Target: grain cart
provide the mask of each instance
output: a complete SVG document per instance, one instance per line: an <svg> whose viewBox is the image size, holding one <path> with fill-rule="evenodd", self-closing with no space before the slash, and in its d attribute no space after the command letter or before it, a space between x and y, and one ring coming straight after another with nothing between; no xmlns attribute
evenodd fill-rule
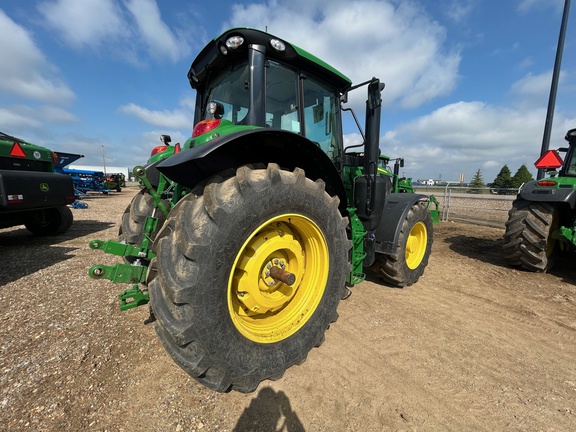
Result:
<svg viewBox="0 0 576 432"><path fill-rule="evenodd" d="M427 196L408 193L392 193L391 176L379 175L379 140L382 84L376 77L354 87L348 78L315 56L275 36L254 29L234 28L209 42L193 62L187 77L196 93L195 128L181 151L155 164L133 170L145 186L123 217L141 232L141 242L92 240L90 247L121 256L133 264L95 265L88 271L91 277L131 283L133 287L120 294L122 310L149 302L151 315L147 322L156 321L156 332L167 351L181 367L203 385L218 391L253 392L262 380L280 378L288 367L302 363L311 349L322 344L325 330L338 318L337 307L352 286L365 280L364 268L372 266L380 276L396 286L407 286L417 281L427 265L432 243L433 229ZM343 148L341 108L351 90L367 85L365 136L360 153L346 153ZM161 175L170 181L171 194L157 192L153 180Z"/></svg>
<svg viewBox="0 0 576 432"><path fill-rule="evenodd" d="M14 226L23 225L34 235L55 235L63 233L69 229L73 222L73 213L66 205L75 201L74 191L70 177L54 172L57 159L57 155L48 149L0 132L0 228L6 228Z"/></svg>
<svg viewBox="0 0 576 432"><path fill-rule="evenodd" d="M523 185L510 211L504 236L504 248L508 263L513 266L518 266L530 271L545 272L552 267L555 256L573 253L576 249L576 129L570 129L565 137L570 146L546 151L535 163L536 168L548 171L548 177L538 180L531 181ZM559 153L565 153L564 161Z"/></svg>

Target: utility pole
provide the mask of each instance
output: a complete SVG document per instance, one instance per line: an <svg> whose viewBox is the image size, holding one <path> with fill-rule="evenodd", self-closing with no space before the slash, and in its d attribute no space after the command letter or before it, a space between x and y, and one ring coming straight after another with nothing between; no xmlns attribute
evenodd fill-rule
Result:
<svg viewBox="0 0 576 432"><path fill-rule="evenodd" d="M102 150L103 166L104 175L106 178L106 167L104 151L104 146L102 143Z"/></svg>
<svg viewBox="0 0 576 432"><path fill-rule="evenodd" d="M548 150L549 146L552 125L556 100L557 89L562 59L565 35L571 0L565 0L561 25L553 73L550 92L546 119L541 150L541 156ZM539 180L544 177L544 170L539 169L537 173L537 179Z"/></svg>

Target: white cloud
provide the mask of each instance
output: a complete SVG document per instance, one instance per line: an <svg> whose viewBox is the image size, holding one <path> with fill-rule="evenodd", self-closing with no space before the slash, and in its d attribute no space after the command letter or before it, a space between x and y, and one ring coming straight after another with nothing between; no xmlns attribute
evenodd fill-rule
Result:
<svg viewBox="0 0 576 432"><path fill-rule="evenodd" d="M364 0L331 2L329 9L322 0L298 1L288 1L272 0L264 4L234 5L232 19L223 27L245 26L263 29L268 26L268 31L295 44L326 61L356 82L366 81L375 75L387 84L383 104L407 107L416 107L448 93L454 88L458 80L458 69L460 61L460 52L445 46L446 30L412 2ZM365 101L365 94L353 95L355 104Z"/></svg>
<svg viewBox="0 0 576 432"><path fill-rule="evenodd" d="M132 103L121 106L118 110L119 112L125 114L130 115L139 119L145 123L151 125L161 127L177 129L191 129L193 125L193 113L185 109L176 109L171 111L167 110L151 110Z"/></svg>
<svg viewBox="0 0 576 432"><path fill-rule="evenodd" d="M506 163L513 172L523 164L535 172L533 164L540 153L546 108L539 108L518 110L513 108L499 107L476 101L449 104L386 133L381 140L381 147L384 153L394 157L403 156L406 161L405 170L415 173L420 177L429 177L438 178L438 174L442 172L444 180L457 180L461 172L468 179L472 178L477 169L481 169L486 182L491 182L502 166ZM555 148L564 145L563 137L567 129L574 125L574 119L568 119L561 113L556 114L550 147Z"/></svg>
<svg viewBox="0 0 576 432"><path fill-rule="evenodd" d="M562 10L564 4L564 0L519 0L517 8L520 12L525 13L530 11L534 9L552 7L558 10Z"/></svg>
<svg viewBox="0 0 576 432"><path fill-rule="evenodd" d="M180 40L173 34L168 26L162 21L158 6L154 0L128 0L125 5L135 18L138 30L147 46L151 56L157 58L162 58L166 57L174 61L178 60L184 56L189 56L190 52L190 47L184 40Z"/></svg>
<svg viewBox="0 0 576 432"><path fill-rule="evenodd" d="M178 38L162 20L156 0L127 0L123 2L112 0L55 0L42 3L37 7L48 25L57 31L65 43L76 49L89 48L113 55L133 64L142 64L142 56L137 54L145 49L152 58L176 61L190 54L190 48L185 38Z"/></svg>
<svg viewBox="0 0 576 432"><path fill-rule="evenodd" d="M36 128L41 126L41 122L34 118L26 114L30 113L21 113L11 108L0 108L0 123L2 127L1 131L7 133L16 133L17 130L22 130L28 128Z"/></svg>
<svg viewBox="0 0 576 432"><path fill-rule="evenodd" d="M446 8L446 12L448 17L453 21L459 23L467 19L476 5L476 0L452 0L451 4Z"/></svg>
<svg viewBox="0 0 576 432"><path fill-rule="evenodd" d="M535 97L540 99L545 98L549 95L552 77L552 71L550 70L537 75L529 74L523 78L513 83L511 87L512 92L520 96L533 98ZM565 74L561 72L560 77L560 81ZM546 99L544 99L543 103L546 103Z"/></svg>
<svg viewBox="0 0 576 432"><path fill-rule="evenodd" d="M122 17L120 7L112 0L58 0L54 1L47 1L38 5L38 9L44 17L46 23L57 30L66 43L76 48L94 47L105 44L110 40L128 35Z"/></svg>
<svg viewBox="0 0 576 432"><path fill-rule="evenodd" d="M0 39L0 56L3 60L0 64L0 93L17 96L33 100L48 101L56 103L64 103L74 99L75 95L57 76L57 69L50 64L36 45L31 36L25 29L17 24L0 9L0 26L5 36Z"/></svg>

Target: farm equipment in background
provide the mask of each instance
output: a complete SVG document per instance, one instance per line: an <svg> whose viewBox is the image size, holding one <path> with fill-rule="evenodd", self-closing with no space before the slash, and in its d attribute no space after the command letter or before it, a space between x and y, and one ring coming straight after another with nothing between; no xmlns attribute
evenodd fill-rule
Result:
<svg viewBox="0 0 576 432"><path fill-rule="evenodd" d="M376 77L355 86L343 74L307 52L263 31L236 27L209 42L193 62L187 77L196 94L195 124L191 138L181 147L164 145L157 159L133 170L143 186L123 215L119 241L91 240L90 247L123 257L125 262L114 266L94 265L89 271L90 277L133 284L119 296L122 310L149 303L151 313L147 323L155 321L157 334L174 361L199 382L215 391L253 392L262 380L280 378L286 369L304 361L310 349L323 343L325 331L336 318L339 301L349 295L348 288L365 280L364 268L369 267L390 284L402 287L415 283L424 272L431 251L433 228L429 197L400 189L400 180L380 172L379 135L383 84ZM366 117L360 154L344 151L341 112L349 92L367 85Z"/></svg>
<svg viewBox="0 0 576 432"><path fill-rule="evenodd" d="M570 0L565 0L553 72L540 157L535 163L538 172L537 179L526 183L521 188L510 210L505 232L503 246L507 262L512 266L535 272L546 272L553 266L555 257L565 257L573 254L576 248L576 129L569 129L564 137L569 144L568 148L564 147L557 150L548 150L551 133L565 37L570 7ZM563 161L560 152L566 153ZM548 178L544 178L546 173L550 174Z"/></svg>
<svg viewBox="0 0 576 432"><path fill-rule="evenodd" d="M14 226L23 225L32 233L36 235L56 235L66 232L73 224L73 215L67 205L72 204L75 200L72 182L68 176L55 172L57 154L46 148L35 145L18 138L0 132L0 228L6 228Z"/></svg>
<svg viewBox="0 0 576 432"><path fill-rule="evenodd" d="M66 167L81 158L85 155L78 154L59 152L57 158L57 162L55 168L56 172L62 173L71 177L77 197L84 195L90 191L108 194L112 188L121 191L117 183L112 184L110 181L108 184L114 186L109 188L104 185L107 180L107 177L103 171L91 170L72 169ZM120 174L120 175L123 179L124 175Z"/></svg>
<svg viewBox="0 0 576 432"><path fill-rule="evenodd" d="M120 173L112 173L114 174L107 173L104 180L103 184L103 188L109 190L114 190L117 192L121 192L122 188L126 186L125 178L124 174Z"/></svg>
<svg viewBox="0 0 576 432"><path fill-rule="evenodd" d="M531 181L523 185L510 211L504 236L504 248L508 263L513 266L518 266L530 271L541 272L547 271L553 266L555 256L566 256L576 251L576 129L570 129L565 137L570 146L546 151L535 163L537 169L547 171L548 177L538 180ZM560 155L560 152L565 153L564 161Z"/></svg>

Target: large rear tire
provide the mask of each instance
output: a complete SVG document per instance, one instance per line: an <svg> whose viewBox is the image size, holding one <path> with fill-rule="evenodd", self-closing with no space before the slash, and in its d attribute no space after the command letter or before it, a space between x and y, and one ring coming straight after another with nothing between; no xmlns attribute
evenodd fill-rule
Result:
<svg viewBox="0 0 576 432"><path fill-rule="evenodd" d="M24 226L33 234L39 236L45 236L56 235L64 233L72 226L73 220L73 212L66 206L57 207L41 210L35 212L31 212L30 216Z"/></svg>
<svg viewBox="0 0 576 432"><path fill-rule="evenodd" d="M372 268L386 282L398 287L408 286L418 281L427 266L433 242L433 223L429 211L424 203L417 203L411 207L403 221L398 241L396 252L389 255L377 254L375 263Z"/></svg>
<svg viewBox="0 0 576 432"><path fill-rule="evenodd" d="M346 235L347 218L342 217L338 209L339 199L328 195L321 180L313 182L299 168L290 173L271 163L267 169L239 168L234 176L226 180L218 179L207 182L203 192L186 195L172 211L154 246L157 256L152 261L149 289L152 308L157 320L156 331L166 350L183 369L203 385L220 392L236 390L244 393L254 391L263 379L279 379L287 368L304 361L309 351L323 342L325 329L337 318L337 306L346 289L345 284L349 270L348 255L351 245ZM285 282L272 278L270 272L275 268L292 274Z"/></svg>
<svg viewBox="0 0 576 432"><path fill-rule="evenodd" d="M556 241L552 238L551 234L558 225L558 215L556 207L550 203L534 202L516 198L510 210L505 232L503 248L505 253L505 258L509 265L516 267L521 267L532 272L547 272L552 266L554 249Z"/></svg>

